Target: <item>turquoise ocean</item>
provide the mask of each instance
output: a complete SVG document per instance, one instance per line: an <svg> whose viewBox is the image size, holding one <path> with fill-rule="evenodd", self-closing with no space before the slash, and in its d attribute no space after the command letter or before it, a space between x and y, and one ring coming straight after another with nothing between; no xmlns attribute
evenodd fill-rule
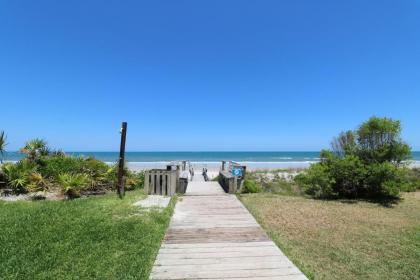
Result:
<svg viewBox="0 0 420 280"><path fill-rule="evenodd" d="M180 160L188 160L192 162L218 162L224 160L230 160L242 162L274 162L280 162L284 163L291 162L315 162L319 160L320 152L316 151L301 152L301 151L275 151L271 152L127 152L125 157L127 162L164 162ZM118 160L119 152L101 152L85 151L83 152L66 152L70 155L88 157L93 157L106 162L115 162ZM23 155L18 152L8 152L5 156L5 160L10 161L15 161L21 159ZM412 161L420 161L420 152L417 151L412 153Z"/></svg>

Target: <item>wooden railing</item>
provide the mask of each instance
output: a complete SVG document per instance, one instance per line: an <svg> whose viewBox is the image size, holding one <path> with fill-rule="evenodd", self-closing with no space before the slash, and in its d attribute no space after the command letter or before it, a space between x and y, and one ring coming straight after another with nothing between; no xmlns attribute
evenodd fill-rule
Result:
<svg viewBox="0 0 420 280"><path fill-rule="evenodd" d="M176 191L177 182L178 178L178 171L176 170L155 169L149 170L145 172L145 180L144 187L145 193L150 194L165 195L172 196Z"/></svg>
<svg viewBox="0 0 420 280"><path fill-rule="evenodd" d="M186 160L181 162L173 162L166 166L166 169L154 169L145 171L145 178L144 189L146 194L151 194L171 196L177 193L185 193L188 183L188 177L187 164Z"/></svg>
<svg viewBox="0 0 420 280"><path fill-rule="evenodd" d="M218 182L227 193L235 193L240 192L243 186L245 178L246 170L246 166L240 165L239 163L231 161L230 162L224 161L222 163L222 168L219 173ZM241 175L237 175L233 174L233 170L235 170L236 169L240 169L241 171Z"/></svg>

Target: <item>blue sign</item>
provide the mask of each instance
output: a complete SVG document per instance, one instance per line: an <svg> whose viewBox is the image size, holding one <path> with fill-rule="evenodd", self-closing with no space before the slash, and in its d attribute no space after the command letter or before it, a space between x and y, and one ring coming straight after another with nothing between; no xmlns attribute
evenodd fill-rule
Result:
<svg viewBox="0 0 420 280"><path fill-rule="evenodd" d="M234 176L241 177L242 175L242 168L234 168L232 169L232 173Z"/></svg>

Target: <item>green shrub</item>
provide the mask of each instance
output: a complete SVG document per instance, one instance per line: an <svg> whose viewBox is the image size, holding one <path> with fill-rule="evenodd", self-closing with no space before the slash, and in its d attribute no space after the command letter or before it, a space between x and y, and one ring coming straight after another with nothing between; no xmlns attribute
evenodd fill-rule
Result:
<svg viewBox="0 0 420 280"><path fill-rule="evenodd" d="M33 172L29 174L28 179L29 183L26 188L27 188L27 190L32 192L37 191L44 191L48 190L48 188L49 182L38 172Z"/></svg>
<svg viewBox="0 0 420 280"><path fill-rule="evenodd" d="M96 179L103 179L106 172L108 171L109 167L105 162L96 159L92 157L87 158L81 161L81 172L87 173L92 177Z"/></svg>
<svg viewBox="0 0 420 280"><path fill-rule="evenodd" d="M411 169L407 169L406 172L407 179L408 183L406 187L408 187L403 191L413 191L420 190L420 168L413 168Z"/></svg>
<svg viewBox="0 0 420 280"><path fill-rule="evenodd" d="M379 163L371 164L366 166L367 171L367 175L365 184L367 189L366 196L372 197L385 196L398 196L400 191L404 191L409 189L410 187L407 174L408 168L400 168L388 162L383 163Z"/></svg>
<svg viewBox="0 0 420 280"><path fill-rule="evenodd" d="M64 173L59 175L58 176L58 180L57 180L64 195L65 195L69 198L73 198L78 197L81 195L82 191L89 189L89 188L91 184L91 178L86 174L74 174Z"/></svg>
<svg viewBox="0 0 420 280"><path fill-rule="evenodd" d="M340 134L332 143L332 151L321 151L321 162L313 165L305 172L295 179L304 188L307 193L317 197L375 198L388 197L397 197L400 191L415 189L418 183L417 179L409 173L403 162L408 159L411 152L411 148L400 139L401 127L400 122L387 118L372 117L361 125L356 131L348 131Z"/></svg>
<svg viewBox="0 0 420 280"><path fill-rule="evenodd" d="M331 175L327 166L323 164L315 164L305 171L306 172L301 173L295 177L295 182L308 194L316 198L327 198L338 197L338 192L334 191L333 186L335 182L334 178Z"/></svg>
<svg viewBox="0 0 420 280"><path fill-rule="evenodd" d="M36 165L35 165L27 160L22 160L16 163L9 163L2 165L2 171L6 180L7 185L12 188L15 193L24 193L28 191L27 187L30 183L29 177L32 173L36 172Z"/></svg>
<svg viewBox="0 0 420 280"><path fill-rule="evenodd" d="M107 174L109 167L107 164L94 158L86 158L69 156L59 153L58 154L41 157L38 161L40 173L46 178L57 181L60 174L87 174L91 180L91 185L92 189L101 189L112 188L113 180L108 180Z"/></svg>
<svg viewBox="0 0 420 280"><path fill-rule="evenodd" d="M117 166L110 166L103 162L92 157L87 158L70 156L61 151L51 151L44 140L40 139L35 139L27 142L25 146L21 149L22 153L26 154L26 158L14 164L10 163L1 166L0 181L5 182L6 187L10 187L17 193L21 193L31 191L44 191L52 187L58 187L62 189L63 193L71 197L75 197L79 196L81 192L88 189L93 191L111 189L116 185L117 175ZM127 189L133 189L143 187L144 181L144 173L140 172L138 173L132 172L125 168L124 173Z"/></svg>
<svg viewBox="0 0 420 280"><path fill-rule="evenodd" d="M331 182L333 186L333 190L334 194L343 197L358 197L360 191L364 191L359 187L363 186L366 175L366 170L364 165L358 157L349 155L341 158L339 157L331 157L324 164L329 172L329 176L334 179Z"/></svg>
<svg viewBox="0 0 420 280"><path fill-rule="evenodd" d="M42 139L36 138L26 142L25 146L20 149L20 153L26 154L26 159L29 161L34 161L38 160L40 156L45 156L49 154L50 153L50 149L48 146L46 141Z"/></svg>
<svg viewBox="0 0 420 280"><path fill-rule="evenodd" d="M244 183L244 185L242 189L242 193L258 193L262 191L262 189L260 185L255 181L254 180L246 179Z"/></svg>
<svg viewBox="0 0 420 280"><path fill-rule="evenodd" d="M56 179L59 174L68 173L78 173L83 171L83 163L84 159L79 157L65 156L67 155L59 156L47 156L40 158L38 162L39 166L39 170L44 177Z"/></svg>
<svg viewBox="0 0 420 280"><path fill-rule="evenodd" d="M140 171L135 173L134 172L134 177L135 175L137 179L137 183L136 188L144 188L145 174L145 172L144 171Z"/></svg>
<svg viewBox="0 0 420 280"><path fill-rule="evenodd" d="M132 190L142 188L144 187L144 171L140 171L136 172L129 170L126 165L125 165L123 174L125 178L125 186L126 190ZM108 183L113 187L117 186L118 172L118 163L113 164L110 168L109 166L104 176Z"/></svg>

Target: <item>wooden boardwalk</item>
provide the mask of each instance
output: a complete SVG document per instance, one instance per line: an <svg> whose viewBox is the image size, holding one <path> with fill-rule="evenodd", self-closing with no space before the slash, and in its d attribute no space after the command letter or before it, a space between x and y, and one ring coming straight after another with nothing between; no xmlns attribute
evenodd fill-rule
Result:
<svg viewBox="0 0 420 280"><path fill-rule="evenodd" d="M155 262L150 279L233 279L237 280L244 279L273 279L294 280L307 279L267 236L253 217L236 197L225 193L217 182L204 182L195 180L189 183L185 196L181 197L178 202L168 230Z"/></svg>

